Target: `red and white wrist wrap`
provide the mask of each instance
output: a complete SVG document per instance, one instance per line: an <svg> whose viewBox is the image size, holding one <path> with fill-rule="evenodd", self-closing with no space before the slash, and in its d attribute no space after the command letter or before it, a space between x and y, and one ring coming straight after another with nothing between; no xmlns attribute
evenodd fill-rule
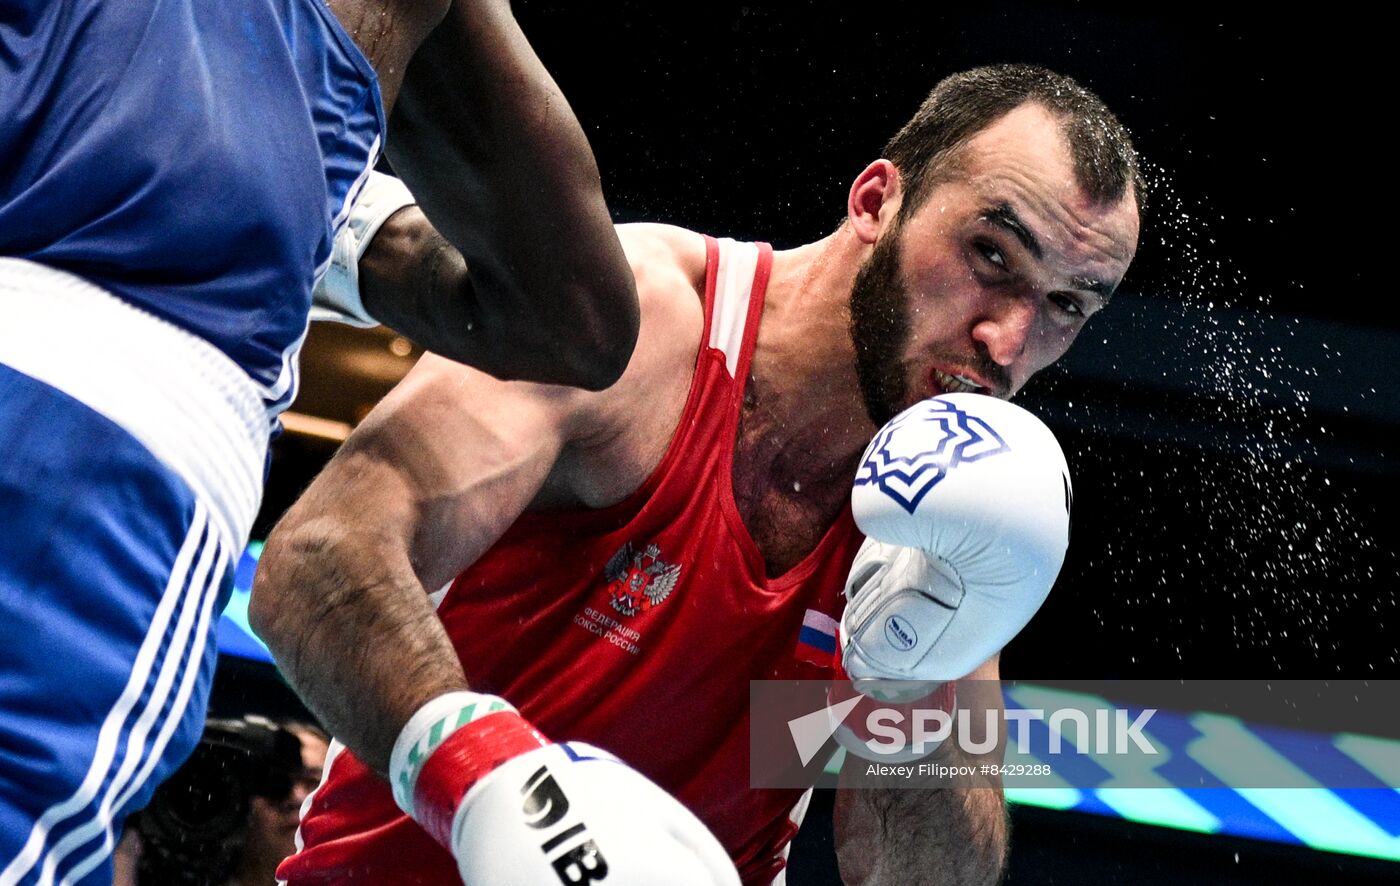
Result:
<svg viewBox="0 0 1400 886"><path fill-rule="evenodd" d="M436 840L450 850L453 819L462 798L474 784L504 762L532 750L551 744L503 698L464 690L445 694L426 702L407 723L395 743L390 760L389 774L395 802Z"/></svg>

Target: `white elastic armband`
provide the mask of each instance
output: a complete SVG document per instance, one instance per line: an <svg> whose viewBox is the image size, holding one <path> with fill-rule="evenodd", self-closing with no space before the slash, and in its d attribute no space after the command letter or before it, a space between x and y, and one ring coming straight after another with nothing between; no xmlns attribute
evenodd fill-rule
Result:
<svg viewBox="0 0 1400 886"><path fill-rule="evenodd" d="M399 179L375 172L371 172L353 206L346 222L336 235L329 265L313 290L311 320L330 320L360 327L371 327L379 323L365 311L360 291L358 262L382 225L396 211L417 202Z"/></svg>

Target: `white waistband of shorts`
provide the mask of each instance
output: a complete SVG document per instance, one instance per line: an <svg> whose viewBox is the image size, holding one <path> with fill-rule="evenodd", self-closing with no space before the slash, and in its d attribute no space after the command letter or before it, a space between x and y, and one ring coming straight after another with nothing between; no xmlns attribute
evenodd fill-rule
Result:
<svg viewBox="0 0 1400 886"><path fill-rule="evenodd" d="M268 440L267 417L253 381L229 358L205 340L145 312L80 277L26 260L0 257L0 362L71 396L122 427L183 480L209 506L231 551L238 552L246 542L261 499L262 475Z"/></svg>

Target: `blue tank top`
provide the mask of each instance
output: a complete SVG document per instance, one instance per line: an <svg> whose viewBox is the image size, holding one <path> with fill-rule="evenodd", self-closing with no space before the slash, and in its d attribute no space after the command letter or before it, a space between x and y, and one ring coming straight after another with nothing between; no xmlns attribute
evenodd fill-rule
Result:
<svg viewBox="0 0 1400 886"><path fill-rule="evenodd" d="M306 330L313 280L329 260L333 234L377 155L384 121L375 72L320 0L0 0L0 255L24 258L72 272L215 345L251 376L274 415L295 396L295 357Z"/></svg>

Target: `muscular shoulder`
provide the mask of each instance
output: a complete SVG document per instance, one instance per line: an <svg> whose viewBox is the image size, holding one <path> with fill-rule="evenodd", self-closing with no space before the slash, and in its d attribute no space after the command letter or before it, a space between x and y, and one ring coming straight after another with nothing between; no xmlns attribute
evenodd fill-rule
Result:
<svg viewBox="0 0 1400 886"><path fill-rule="evenodd" d="M689 376L697 351L704 322L703 301L706 255L704 238L699 234L676 227L654 224L633 224L618 227L619 237L635 277L641 312L641 324L636 351L618 384L597 401L620 400L625 402L633 395L645 396L648 386L679 371Z"/></svg>
<svg viewBox="0 0 1400 886"><path fill-rule="evenodd" d="M688 379L697 352L704 321L703 297L706 259L704 238L700 235L677 227L652 224L619 226L619 236L635 276L641 311L641 325L636 353L613 394L625 400L632 395L646 396L647 387L680 371Z"/></svg>
<svg viewBox="0 0 1400 886"><path fill-rule="evenodd" d="M618 231L636 279L641 311L638 343L621 378L606 390L595 392L527 382L507 382L440 358L426 358L387 400L403 404L396 411L401 426L408 413L467 466L482 459L511 464L531 462L544 455L550 462L531 492L533 508L602 507L625 498L645 481L668 448L688 395L703 329L704 240L699 234L660 225L628 225ZM418 438L397 431L385 437L397 441ZM475 440L474 445L462 446L458 441Z"/></svg>
<svg viewBox="0 0 1400 886"><path fill-rule="evenodd" d="M639 290L646 284L657 284L662 288L679 289L681 282L698 298L703 295L706 266L706 250L703 236L693 231L669 225L648 223L618 225L617 233L637 279Z"/></svg>
<svg viewBox="0 0 1400 886"><path fill-rule="evenodd" d="M653 224L620 225L618 234L635 276L641 311L638 342L625 373L611 389L576 400L583 414L577 425L580 431L561 457L557 477L571 490L574 503L597 508L624 498L644 482L666 451L687 399L704 325L705 242L703 236L680 228Z"/></svg>

